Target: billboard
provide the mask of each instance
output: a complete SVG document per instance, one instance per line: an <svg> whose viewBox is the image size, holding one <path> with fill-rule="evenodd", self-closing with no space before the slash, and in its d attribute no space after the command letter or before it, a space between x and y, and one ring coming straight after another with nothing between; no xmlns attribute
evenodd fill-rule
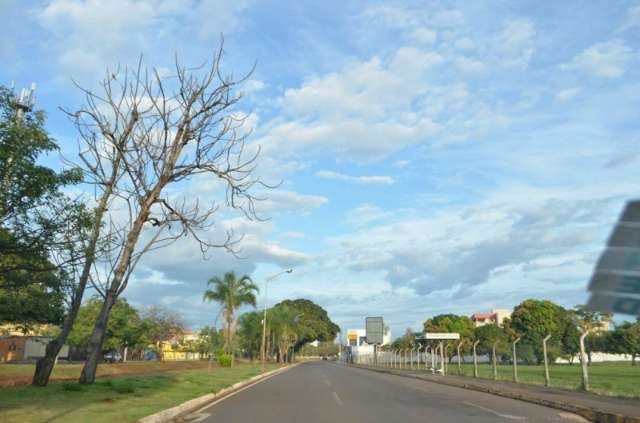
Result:
<svg viewBox="0 0 640 423"><path fill-rule="evenodd" d="M384 329L383 317L367 317L365 320L366 340L367 344L374 345L383 345Z"/></svg>

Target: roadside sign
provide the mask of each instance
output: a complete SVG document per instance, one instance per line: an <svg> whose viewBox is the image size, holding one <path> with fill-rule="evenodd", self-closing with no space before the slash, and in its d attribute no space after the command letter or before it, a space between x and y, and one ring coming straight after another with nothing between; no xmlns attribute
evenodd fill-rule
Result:
<svg viewBox="0 0 640 423"><path fill-rule="evenodd" d="M607 243L607 247L599 259L588 287L592 294L587 306L590 310L627 314L640 316L640 200L628 202Z"/></svg>
<svg viewBox="0 0 640 423"><path fill-rule="evenodd" d="M430 340L456 340L460 339L460 334L458 333L426 333L425 335L425 339Z"/></svg>
<svg viewBox="0 0 640 423"><path fill-rule="evenodd" d="M384 329L383 317L368 317L365 319L366 339L367 344L374 345L383 345Z"/></svg>

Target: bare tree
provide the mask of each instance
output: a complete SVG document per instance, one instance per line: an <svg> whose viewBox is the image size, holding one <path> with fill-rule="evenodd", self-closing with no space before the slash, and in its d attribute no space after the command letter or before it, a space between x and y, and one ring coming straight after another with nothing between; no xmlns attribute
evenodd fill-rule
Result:
<svg viewBox="0 0 640 423"><path fill-rule="evenodd" d="M103 223L109 207L113 204L114 192L122 179L123 173L121 162L123 157L120 153L126 146L138 118L135 113L117 116L114 124L124 126L117 136L105 138L103 143L98 135L101 130L99 124L103 122L96 116L97 108L93 94L85 90L85 97L89 108L73 113L66 112L73 120L80 136L80 151L79 155L84 171L85 182L94 186L97 197L91 218L90 230L87 234L78 233L66 242L66 248L58 249L59 253L53 258L60 262L71 263L71 277L75 282L70 291L68 310L60 332L56 338L47 344L45 356L38 360L32 382L33 386L43 386L47 385L58 355L65 343L77 317L88 282L92 279L92 269L95 267L97 256L109 249L109 237L105 237L106 241L102 242L101 233L104 233ZM105 90L109 88L108 78L102 85ZM82 260L75 259L78 255Z"/></svg>
<svg viewBox="0 0 640 423"><path fill-rule="evenodd" d="M85 167L87 172L95 174L114 164L114 156L103 154L104 146L115 146L119 172L123 175L112 187L116 210L112 210L108 220L111 247L103 268L94 272L94 286L105 299L89 342L88 357L80 377L80 383L93 383L111 309L119 295L125 290L133 272L143 255L152 250L164 247L182 237L190 236L198 243L203 254L211 248L223 248L234 253L237 241L231 232L226 232L218 242L205 239L204 232L212 227L212 217L219 207L217 203L202 206L198 199L193 200L179 196L173 198L167 187L187 180L196 175L209 176L208 182L221 181L227 189L224 204L228 207L241 210L247 218L256 218L252 189L256 184L267 187L253 175L259 150L245 156L245 142L247 133L243 128L245 117L233 108L242 97L234 93L236 88L244 79L234 80L232 76L224 76L220 68L223 50L220 46L210 66L188 69L176 62L175 75L163 78L157 70L147 70L140 63L137 69L113 72L103 85L103 92L98 95L85 89L87 108L76 113L84 119L83 128L93 128L93 137L82 137L96 164ZM119 210L125 217L116 215Z"/></svg>

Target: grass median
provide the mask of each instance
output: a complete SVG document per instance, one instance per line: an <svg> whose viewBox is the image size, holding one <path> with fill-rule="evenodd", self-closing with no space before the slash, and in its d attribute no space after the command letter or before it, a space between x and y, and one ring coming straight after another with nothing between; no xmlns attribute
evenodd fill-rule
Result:
<svg viewBox="0 0 640 423"><path fill-rule="evenodd" d="M80 385L76 382L54 382L44 389L28 386L0 390L0 422L63 422L67 423L84 422L130 422L205 394L214 392L261 373L260 364L240 364L232 368L194 369L169 371L165 372L120 376L99 380L94 385ZM266 370L274 370L279 366L271 363Z"/></svg>

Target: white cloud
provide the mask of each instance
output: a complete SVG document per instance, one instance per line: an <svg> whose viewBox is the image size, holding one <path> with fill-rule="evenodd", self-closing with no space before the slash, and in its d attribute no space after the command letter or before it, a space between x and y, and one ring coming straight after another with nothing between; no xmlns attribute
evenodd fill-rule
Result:
<svg viewBox="0 0 640 423"><path fill-rule="evenodd" d="M315 209L320 207L329 201L326 197L315 195L301 194L291 191L272 190L256 196L263 196L265 199L256 203L256 208L259 213L269 216L280 214L295 214L308 215Z"/></svg>
<svg viewBox="0 0 640 423"><path fill-rule="evenodd" d="M266 87L266 85L264 81L253 79L251 79L244 83L243 88L243 92L247 94L252 94L258 92L262 90Z"/></svg>
<svg viewBox="0 0 640 423"><path fill-rule="evenodd" d="M437 38L437 32L433 30L426 27L420 27L413 30L412 34L412 38L416 40L419 43L427 45L430 45L436 42Z"/></svg>
<svg viewBox="0 0 640 423"><path fill-rule="evenodd" d="M324 179L337 180L359 184L366 185L392 185L395 181L393 177L387 176L352 176L332 171L328 171L319 171L315 173L316 176Z"/></svg>
<svg viewBox="0 0 640 423"><path fill-rule="evenodd" d="M140 54L161 44L166 49L168 45L173 45L177 34L186 34L194 31L198 37L218 36L223 31L230 31L238 25L237 14L247 7L247 2L243 1L229 3L217 0L136 0L111 0L106 2L98 0L52 0L40 8L35 8L32 12L36 19L48 34L54 51L57 55L59 64L67 74L77 78L90 77L95 81L98 75L104 74L107 66L114 67L120 64L130 64L132 59L137 59Z"/></svg>
<svg viewBox="0 0 640 423"><path fill-rule="evenodd" d="M633 56L633 50L622 40L616 39L611 41L598 43L591 46L580 53L569 63L561 65L561 69L566 70L577 70L593 76L610 79L618 78L624 74L626 66Z"/></svg>
<svg viewBox="0 0 640 423"><path fill-rule="evenodd" d="M562 102L567 101L579 95L582 90L578 87L574 88L571 88L562 90L557 93L555 97L556 101Z"/></svg>

